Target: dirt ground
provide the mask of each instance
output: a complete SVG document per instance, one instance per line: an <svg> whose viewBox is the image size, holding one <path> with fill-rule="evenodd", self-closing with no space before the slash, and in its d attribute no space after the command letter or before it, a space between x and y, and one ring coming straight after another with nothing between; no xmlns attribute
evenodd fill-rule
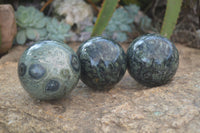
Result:
<svg viewBox="0 0 200 133"><path fill-rule="evenodd" d="M108 92L95 92L91 90L80 81L69 97L56 101L41 101L31 98L24 90L20 84L17 74L17 62L21 54L26 47L15 47L6 55L0 59L0 133L50 133L61 132L90 133L96 132L101 133L123 133L121 132L153 133L157 132L162 133L189 133L187 132L196 133L200 132L200 50L190 48L176 44L180 55L180 64L177 72L171 83L159 87L149 88L142 86L132 79L127 72L122 80L112 89ZM77 49L78 44L71 45L72 48ZM128 45L123 45L126 50Z"/></svg>

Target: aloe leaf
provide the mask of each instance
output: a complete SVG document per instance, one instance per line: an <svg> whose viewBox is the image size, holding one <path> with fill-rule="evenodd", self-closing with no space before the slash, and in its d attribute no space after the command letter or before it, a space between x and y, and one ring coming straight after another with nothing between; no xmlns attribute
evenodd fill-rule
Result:
<svg viewBox="0 0 200 133"><path fill-rule="evenodd" d="M112 15L115 10L115 9L118 4L119 0L104 0L101 10L98 15L93 31L91 35L92 36L96 36L101 35L104 30L108 24L109 21L112 16Z"/></svg>
<svg viewBox="0 0 200 133"><path fill-rule="evenodd" d="M162 35L168 38L168 39L170 38L172 34L174 29L177 22L177 21L181 7L182 3L182 0L167 0L167 6L164 19L161 30L161 35Z"/></svg>
<svg viewBox="0 0 200 133"><path fill-rule="evenodd" d="M20 30L22 31L18 31L16 37L16 39L17 43L23 45L26 41L26 34L25 30Z"/></svg>

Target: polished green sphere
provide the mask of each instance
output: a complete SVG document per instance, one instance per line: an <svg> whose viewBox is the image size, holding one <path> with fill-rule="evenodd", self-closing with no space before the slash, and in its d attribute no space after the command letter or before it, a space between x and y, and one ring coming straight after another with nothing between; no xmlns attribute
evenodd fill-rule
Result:
<svg viewBox="0 0 200 133"><path fill-rule="evenodd" d="M100 37L95 37L80 45L80 46L77 52L77 54L79 58L81 66L81 79L86 85L95 90L108 90L110 89L121 80L126 70L127 63L126 59L126 55L121 46L117 43L107 39Z"/></svg>
<svg viewBox="0 0 200 133"><path fill-rule="evenodd" d="M41 41L36 43L24 51L19 61L18 68L18 75L21 83L24 89L33 97L37 99L44 100L58 99L64 97L65 95L70 93L72 89L76 86L79 79L80 73L80 66L78 58L76 54L70 47L65 44L61 42L53 41Z"/></svg>
<svg viewBox="0 0 200 133"><path fill-rule="evenodd" d="M157 34L150 34L139 37L132 42L127 51L128 69L128 70L130 74L135 80L144 85L152 87L162 85L168 83L172 78L175 74L178 67L179 61L179 54L177 49L173 43L168 40L168 39Z"/></svg>

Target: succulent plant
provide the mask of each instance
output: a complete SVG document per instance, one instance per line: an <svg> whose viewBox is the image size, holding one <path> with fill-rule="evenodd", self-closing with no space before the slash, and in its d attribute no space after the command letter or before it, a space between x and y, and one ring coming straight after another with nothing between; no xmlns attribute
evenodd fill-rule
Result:
<svg viewBox="0 0 200 133"><path fill-rule="evenodd" d="M59 22L57 19L53 18L51 19L50 17L49 20L47 23L46 29L48 33L47 38L48 36L48 39L60 41L65 41L65 38L71 36L69 32L70 28L70 25L67 24L62 21L63 22Z"/></svg>
<svg viewBox="0 0 200 133"><path fill-rule="evenodd" d="M120 42L122 42L126 41L128 37L127 36L127 32L132 32L133 28L135 27L134 22L135 22L135 18L138 14L140 9L137 5L131 4L131 5L118 8L114 13L110 21L103 34L104 37L108 37ZM139 23L140 28L143 32L144 31L150 27L151 27L151 19L145 15L144 16L140 18Z"/></svg>
<svg viewBox="0 0 200 133"><path fill-rule="evenodd" d="M69 31L70 29L70 25L63 23L65 22L60 22L55 18L53 18L45 17L44 14L35 8L33 7L28 7L20 6L16 12L16 14L15 12L18 29L18 32L15 39L18 44L22 44L22 45L28 40L33 40L33 41L37 40L41 40L48 39L60 41L65 41L65 37L69 36L68 30Z"/></svg>
<svg viewBox="0 0 200 133"><path fill-rule="evenodd" d="M16 40L18 44L23 44L25 43L27 39L34 40L39 40L41 38L46 36L46 30L45 28L47 20L44 16L44 14L38 10L33 7L29 7L19 6L15 14L16 18L16 22L18 27L18 32L16 36Z"/></svg>
<svg viewBox="0 0 200 133"><path fill-rule="evenodd" d="M103 36L106 36L111 38L117 41L122 42L126 41L127 39L126 31L127 32L131 32L132 30L134 20L134 16L138 13L139 9L139 7L135 5L129 5L131 6L126 6L118 8L114 13L110 21L109 22L108 27L107 25L105 32L104 30Z"/></svg>

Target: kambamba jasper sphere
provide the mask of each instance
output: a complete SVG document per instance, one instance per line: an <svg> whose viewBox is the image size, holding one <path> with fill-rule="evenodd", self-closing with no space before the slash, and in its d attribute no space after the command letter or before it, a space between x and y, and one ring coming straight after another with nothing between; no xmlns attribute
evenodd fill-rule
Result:
<svg viewBox="0 0 200 133"><path fill-rule="evenodd" d="M78 58L76 54L70 47L63 43L55 41L42 41L36 43L27 49L22 55L19 62L18 69L18 73L21 83L24 88L31 96L36 98L37 99L46 100L57 99L62 97L70 93L71 90L76 86L79 79L80 71L80 66Z"/></svg>
<svg viewBox="0 0 200 133"><path fill-rule="evenodd" d="M174 44L168 40L168 39L156 34L150 34L143 36L139 37L132 42L127 51L128 69L129 72L132 77L137 81L142 84L146 86L151 86L149 87L157 86L165 84L170 81L175 74L178 67L179 61L179 56L178 51Z"/></svg>
<svg viewBox="0 0 200 133"><path fill-rule="evenodd" d="M121 46L117 43L107 39L100 37L95 37L91 39L82 44L79 48L77 52L77 54L79 58L81 66L81 79L86 85L95 90L107 90L111 89L114 85L120 81L124 74L125 73L127 64L126 55Z"/></svg>

